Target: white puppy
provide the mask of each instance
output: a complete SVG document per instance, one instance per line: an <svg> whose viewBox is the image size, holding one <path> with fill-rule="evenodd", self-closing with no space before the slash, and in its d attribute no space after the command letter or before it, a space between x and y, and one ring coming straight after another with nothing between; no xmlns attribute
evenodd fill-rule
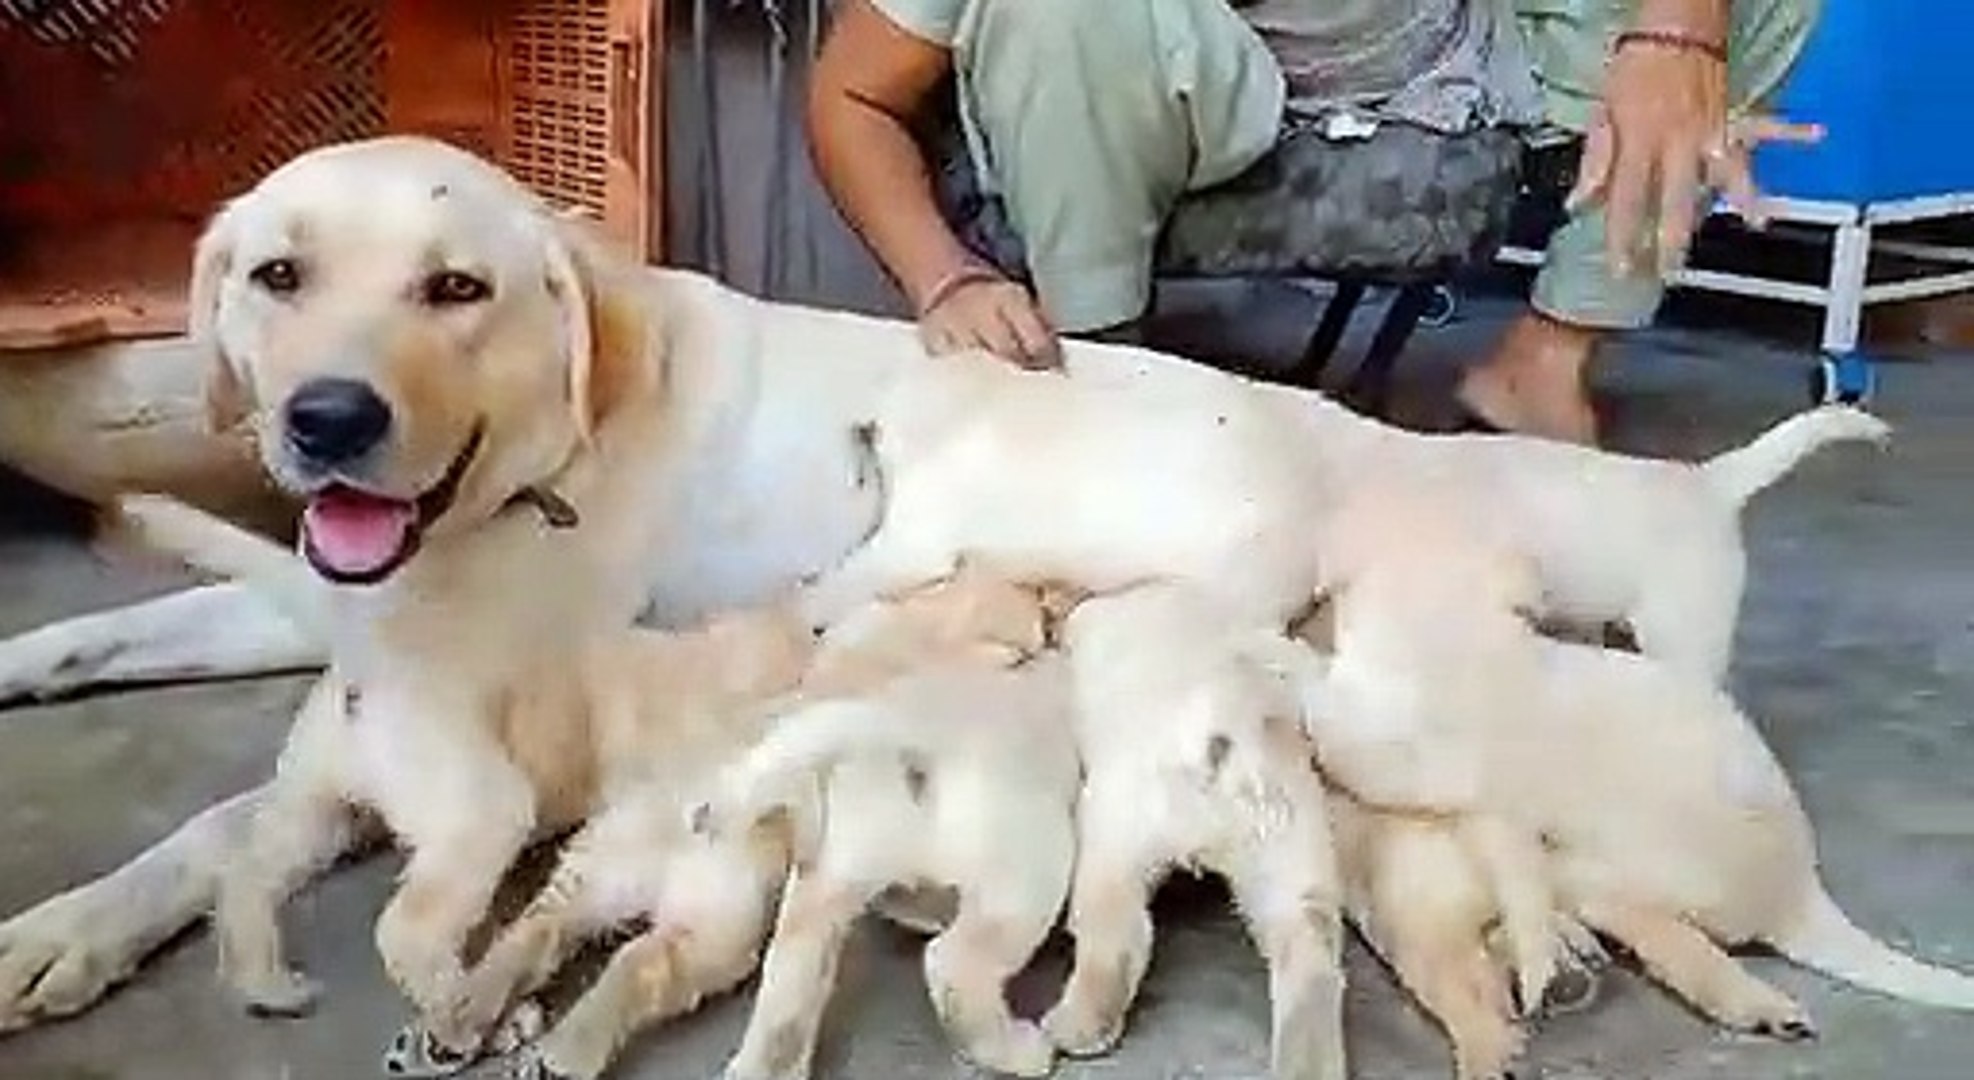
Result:
<svg viewBox="0 0 1974 1080"><path fill-rule="evenodd" d="M1269 627L1258 628L1188 586L1154 584L1084 602L1069 615L1062 631L1075 676L1077 734L1087 776L1078 805L1079 853L1069 921L1076 940L1075 966L1061 1001L1043 1021L1059 1048L1076 1055L1101 1053L1118 1039L1153 951L1150 893L1170 873L1183 868L1224 876L1269 968L1272 1011L1272 1071L1277 1080L1341 1080L1346 1075L1342 1028L1340 891L1319 778L1312 767L1298 702L1268 670L1246 656L1253 639L1272 639L1279 647L1306 651Z"/></svg>
<svg viewBox="0 0 1974 1080"><path fill-rule="evenodd" d="M1397 785L1372 799L1490 817L1519 837L1540 839L1536 886L1573 918L1628 945L1654 975L1719 1023L1740 1030L1800 1038L1812 1030L1796 1003L1742 969L1718 945L1765 944L1806 966L1911 1001L1974 1009L1974 979L1900 956L1851 924L1818 878L1812 829L1783 771L1749 719L1711 682L1648 657L1543 638L1502 611L1401 601L1404 590L1428 597L1430 568L1416 564L1407 584L1385 589L1353 615L1351 589L1339 595L1335 658L1315 663L1327 685L1310 699L1307 714L1342 719L1317 726L1327 772L1333 747L1367 731L1426 725L1384 745L1359 739L1358 774ZM1439 567L1464 587L1512 596L1514 581L1528 576L1512 555L1490 573L1448 546ZM1477 658L1447 663L1452 641L1484 649ZM1425 532L1416 521L1402 533L1418 552ZM1437 634L1449 645L1436 657L1419 648Z"/></svg>
<svg viewBox="0 0 1974 1080"><path fill-rule="evenodd" d="M1025 578L1068 581L1100 593L1151 579L1181 580L1211 592L1247 619L1283 623L1336 576L1326 557L1327 533L1357 491L1427 486L1449 494L1448 512L1484 542L1526 554L1539 570L1545 611L1581 622L1627 621L1645 651L1708 679L1724 676L1745 576L1739 514L1746 501L1826 442L1886 437L1884 422L1852 408L1829 407L1791 417L1749 444L1699 465L1626 457L1525 438L1419 436L1352 417L1338 406L1277 388L1210 379L1132 379L1128 373L1078 373L1071 379L1013 370L984 358L959 358L898 381L881 397L868 428L885 485L884 523L839 568L815 581L804 604L813 622L824 626L851 604L944 575L962 556L984 557Z"/></svg>
<svg viewBox="0 0 1974 1080"><path fill-rule="evenodd" d="M857 918L888 889L953 891L957 913L925 950L924 967L934 1009L966 1058L983 1067L1022 1076L1044 1076L1052 1067L1054 1048L1039 1028L1010 1014L1005 983L1025 966L1056 923L1070 881L1075 854L1073 810L1079 768L1068 720L1069 690L1061 659L1045 655L1010 669L974 660L932 665L861 698L820 701L779 718L766 740L726 777L696 823L715 834L780 813L816 815L820 828L799 840L796 867L785 892L748 1029L726 1073L730 1080L794 1080L807 1076L844 938Z"/></svg>

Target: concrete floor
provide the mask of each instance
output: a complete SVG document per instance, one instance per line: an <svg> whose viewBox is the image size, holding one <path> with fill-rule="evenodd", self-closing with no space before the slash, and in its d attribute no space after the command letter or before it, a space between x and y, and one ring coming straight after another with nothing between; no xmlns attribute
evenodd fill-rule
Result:
<svg viewBox="0 0 1974 1080"><path fill-rule="evenodd" d="M1974 356L1889 368L1880 407L1901 429L1889 457L1849 448L1826 454L1759 501L1749 520L1755 566L1735 678L1745 702L1761 719L1819 823L1830 886L1861 923L1932 958L1974 969L1974 661L1974 509L1965 496L1974 471ZM0 914L11 913L121 861L197 808L265 773L304 682L284 680L127 693L0 713ZM369 932L396 862L383 857L340 873L291 907L292 947L329 991L317 1015L302 1021L249 1020L214 992L212 942L201 931L166 949L132 984L80 1019L0 1040L0 1078L7 1080L327 1080L378 1075L378 1052L404 1014L373 956ZM1963 1080L1974 1073L1974 1025L1963 1016L1893 1005L1764 958L1757 968L1806 1001L1824 1030L1819 1043L1787 1047L1719 1036L1634 974L1615 973L1591 1013L1554 1020L1536 1035L1532 1062L1551 1080L1828 1077L1834 1080ZM1258 961L1213 893L1193 889L1162 904L1159 955L1127 1041L1114 1059L1064 1067L1065 1078L1234 1078L1263 1074L1267 1011ZM1628 347L1606 374L1618 403L1614 441L1631 450L1692 455L1735 441L1802 403L1803 352L1715 334L1667 330ZM924 1002L911 939L874 926L855 945L820 1056L820 1077L893 1080L959 1075ZM18 528L0 536L0 634L162 590L174 582L156 572L103 564L71 537ZM1370 1080L1448 1076L1441 1037L1360 952L1353 956L1349 1032L1355 1075ZM737 1042L745 995L638 1041L624 1061L623 1077L709 1076ZM1420 398L1442 389L1453 357L1475 355L1499 328L1499 307L1479 303L1457 327L1421 337L1408 370ZM1281 348L1303 324L1277 302L1237 327L1261 349ZM1016 995L1030 1009L1048 1001L1063 964L1052 952Z"/></svg>

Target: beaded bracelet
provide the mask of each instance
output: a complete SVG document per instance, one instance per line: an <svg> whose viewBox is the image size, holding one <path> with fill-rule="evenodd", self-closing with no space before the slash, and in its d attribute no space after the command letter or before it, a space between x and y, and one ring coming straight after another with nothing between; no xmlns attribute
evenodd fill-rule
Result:
<svg viewBox="0 0 1974 1080"><path fill-rule="evenodd" d="M1728 62L1728 49L1723 43L1695 32L1673 29L1635 29L1621 32L1615 40L1613 47L1614 52L1634 43L1702 53L1724 64Z"/></svg>

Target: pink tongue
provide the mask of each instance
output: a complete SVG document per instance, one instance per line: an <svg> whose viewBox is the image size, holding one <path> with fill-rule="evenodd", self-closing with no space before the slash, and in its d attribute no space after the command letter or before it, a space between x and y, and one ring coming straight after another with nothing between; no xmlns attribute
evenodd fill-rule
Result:
<svg viewBox="0 0 1974 1080"><path fill-rule="evenodd" d="M359 574L374 571L389 564L409 541L416 518L416 507L408 502L386 499L351 491L329 491L314 497L304 512L304 525L314 557L334 571L346 574Z"/></svg>

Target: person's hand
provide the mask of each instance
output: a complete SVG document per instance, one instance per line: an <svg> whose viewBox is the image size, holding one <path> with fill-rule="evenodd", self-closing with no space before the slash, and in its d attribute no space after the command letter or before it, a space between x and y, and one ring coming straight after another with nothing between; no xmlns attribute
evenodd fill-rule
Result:
<svg viewBox="0 0 1974 1080"><path fill-rule="evenodd" d="M1603 102L1586 141L1577 184L1570 197L1571 209L1602 201L1606 206L1607 259L1621 275L1635 272L1648 216L1656 216L1658 227L1650 245L1657 250L1657 271L1663 274L1682 264L1701 213L1703 188L1722 192L1731 207L1754 227L1765 225L1767 215L1753 180L1750 157L1753 148L1766 141L1815 142L1824 135L1820 126L1796 124L1761 115L1730 120L1726 105L1726 65L1721 55L1702 45L1640 39L1621 46L1612 61Z"/></svg>
<svg viewBox="0 0 1974 1080"><path fill-rule="evenodd" d="M971 270L955 278L951 284L936 288L927 298L919 316L920 336L928 352L936 356L979 348L1025 368L1047 369L1061 366L1059 341L1031 293L1022 285L985 270Z"/></svg>
<svg viewBox="0 0 1974 1080"><path fill-rule="evenodd" d="M1679 264L1693 235L1703 177L1713 150L1724 148L1728 117L1726 65L1720 56L1702 46L1622 39L1609 65L1603 101L1588 133L1577 184L1569 199L1572 209L1602 201L1606 210L1607 257L1617 274L1635 273L1648 215L1656 215L1658 227L1655 242L1661 272Z"/></svg>

